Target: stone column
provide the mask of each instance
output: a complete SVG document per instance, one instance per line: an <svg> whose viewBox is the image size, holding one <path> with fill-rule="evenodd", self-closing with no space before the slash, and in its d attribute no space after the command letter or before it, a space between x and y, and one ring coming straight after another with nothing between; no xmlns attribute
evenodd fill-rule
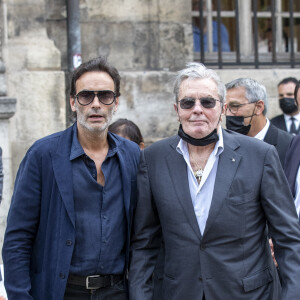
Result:
<svg viewBox="0 0 300 300"><path fill-rule="evenodd" d="M6 79L5 72L6 74L5 66L3 60L3 47L6 41L6 3L0 0L0 147L2 148L2 152L3 174L4 174L3 181L2 200L0 206L0 249L2 249L3 239L6 222L7 215L10 204L12 185L13 180L12 175L12 158L10 146L9 133L9 119L15 114L16 110L16 99L11 98L7 97L7 90ZM2 263L2 259L0 259L0 263Z"/></svg>
<svg viewBox="0 0 300 300"><path fill-rule="evenodd" d="M239 6L239 13L240 35L240 49L241 55L242 57L246 57L250 56L253 52L252 41L252 18L251 11L252 13L251 4L251 0L239 0L238 4Z"/></svg>

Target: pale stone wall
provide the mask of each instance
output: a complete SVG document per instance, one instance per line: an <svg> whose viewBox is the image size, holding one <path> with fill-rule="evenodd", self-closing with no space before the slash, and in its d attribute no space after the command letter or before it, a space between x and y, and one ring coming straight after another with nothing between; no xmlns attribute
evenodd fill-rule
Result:
<svg viewBox="0 0 300 300"><path fill-rule="evenodd" d="M30 145L37 139L54 132L65 129L65 81L64 72L60 72L60 53L54 45L53 41L49 40L43 32L37 30L31 35L24 35L10 40L6 48L7 74L8 92L18 99L17 106L17 111L10 123L10 135L12 147L12 154L14 158L13 165L13 174L16 175L16 171L21 160ZM35 36L39 37L38 41Z"/></svg>
<svg viewBox="0 0 300 300"><path fill-rule="evenodd" d="M184 65L186 60L192 60L192 32L190 15L191 11L191 5L190 1L172 0L133 0L129 1L119 0L104 1L92 0L80 2L82 49L83 62L87 60L100 55L108 56L111 62L121 70L127 71L148 70L176 70ZM62 53L62 68L67 69L66 39L65 34L65 6L64 1L50 1L47 5L47 29L48 33Z"/></svg>
<svg viewBox="0 0 300 300"><path fill-rule="evenodd" d="M49 39L43 19L45 12L45 1L14 1L6 0L7 14L6 35L3 40L7 40L1 47L5 68L5 72L0 72L0 96L4 94L17 99L16 114L9 120L0 122L0 141L3 148L4 182L3 198L0 209L0 249L2 245L7 213L9 208L15 176L20 162L27 150L34 141L48 134L65 129L66 124L65 119L66 112L65 107L65 76L61 69L61 58L60 53L53 41ZM2 67L0 58L0 69Z"/></svg>

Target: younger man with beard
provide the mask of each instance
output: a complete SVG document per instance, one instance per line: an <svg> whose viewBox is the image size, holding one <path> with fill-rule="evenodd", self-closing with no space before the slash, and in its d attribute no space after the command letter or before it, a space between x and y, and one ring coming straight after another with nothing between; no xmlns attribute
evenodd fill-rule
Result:
<svg viewBox="0 0 300 300"><path fill-rule="evenodd" d="M281 129L295 135L300 132L300 114L297 105L295 104L294 91L297 83L297 79L293 77L288 77L279 82L278 87L278 91L279 103L280 107L283 112L284 113L275 117L270 120L272 124Z"/></svg>
<svg viewBox="0 0 300 300"><path fill-rule="evenodd" d="M128 298L124 276L127 270L131 219L135 194L136 173L140 150L137 144L107 132L113 114L118 108L120 92L120 77L118 71L107 63L105 59L99 57L83 64L74 71L71 83L70 103L72 111L77 113L77 121L73 126L62 132L56 133L38 141L30 148L20 166L15 183L15 187L8 218L3 250L3 258L5 269L5 285L9 299L81 299L99 299L115 299L122 300Z"/></svg>

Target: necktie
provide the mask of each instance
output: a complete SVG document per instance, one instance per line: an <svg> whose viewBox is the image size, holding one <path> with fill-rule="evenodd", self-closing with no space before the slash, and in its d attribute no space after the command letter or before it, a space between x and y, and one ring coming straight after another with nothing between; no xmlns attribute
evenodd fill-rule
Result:
<svg viewBox="0 0 300 300"><path fill-rule="evenodd" d="M295 134L297 134L297 132L295 124L295 118L293 117L290 118L291 122L290 133Z"/></svg>

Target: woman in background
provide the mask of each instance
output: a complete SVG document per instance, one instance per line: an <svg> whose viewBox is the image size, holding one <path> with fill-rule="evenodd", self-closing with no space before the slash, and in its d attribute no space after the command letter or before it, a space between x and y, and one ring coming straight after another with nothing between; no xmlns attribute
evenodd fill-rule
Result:
<svg viewBox="0 0 300 300"><path fill-rule="evenodd" d="M118 135L134 142L139 145L140 149L143 150L144 148L144 142L143 137L138 126L133 122L127 119L118 119L118 120L111 124L108 128L109 131Z"/></svg>

